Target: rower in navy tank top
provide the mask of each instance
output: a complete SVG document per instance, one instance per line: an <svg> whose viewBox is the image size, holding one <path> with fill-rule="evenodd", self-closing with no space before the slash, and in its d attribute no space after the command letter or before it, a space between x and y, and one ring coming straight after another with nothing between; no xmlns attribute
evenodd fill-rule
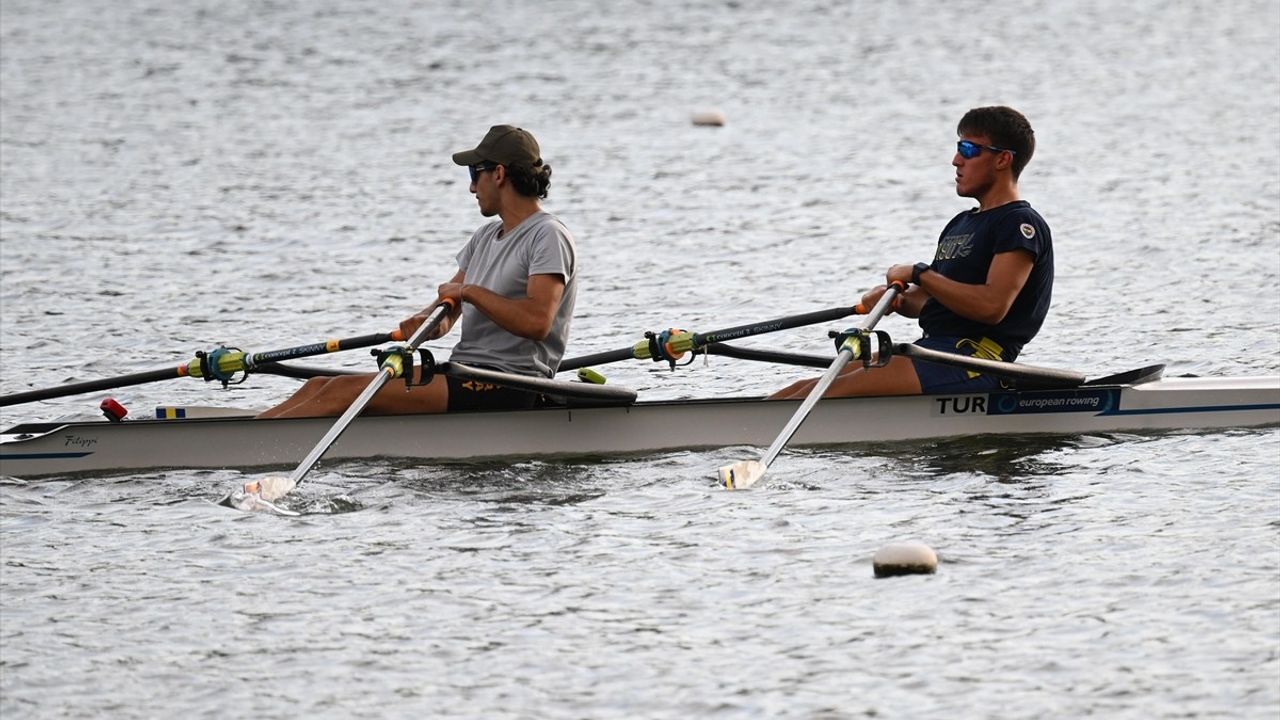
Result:
<svg viewBox="0 0 1280 720"><path fill-rule="evenodd" d="M979 207L957 214L943 229L930 262L894 264L886 273L886 283L867 292L862 299L864 307L873 307L891 283L900 283L908 288L895 299L891 311L918 319L924 336L914 344L934 350L993 360L1013 361L1043 326L1051 302L1054 273L1052 238L1047 222L1018 194L1018 178L1035 150L1034 132L1024 116L1011 108L998 106L971 109L957 125L959 139L953 161L957 195L978 200ZM926 393L983 392L1001 387L1000 378L953 366L895 355L885 366L868 370L851 363L829 387L826 396L902 395ZM781 399L805 398L816 383L815 378L795 382L770 397Z"/></svg>

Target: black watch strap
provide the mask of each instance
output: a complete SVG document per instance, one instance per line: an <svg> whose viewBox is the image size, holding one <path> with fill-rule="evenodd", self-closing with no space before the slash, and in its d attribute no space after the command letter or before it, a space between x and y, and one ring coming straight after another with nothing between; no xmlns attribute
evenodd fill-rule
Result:
<svg viewBox="0 0 1280 720"><path fill-rule="evenodd" d="M919 262L913 266L912 277L912 284L919 285L920 283L920 276L922 273L931 269L930 263Z"/></svg>

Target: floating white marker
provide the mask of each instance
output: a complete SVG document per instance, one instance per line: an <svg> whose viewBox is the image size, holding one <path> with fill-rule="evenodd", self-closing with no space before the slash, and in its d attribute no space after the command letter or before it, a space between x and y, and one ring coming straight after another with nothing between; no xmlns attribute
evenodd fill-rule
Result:
<svg viewBox="0 0 1280 720"><path fill-rule="evenodd" d="M912 574L934 574L937 566L937 554L928 546L920 542L911 542L890 544L877 551L873 558L873 568L875 577L888 577Z"/></svg>
<svg viewBox="0 0 1280 720"><path fill-rule="evenodd" d="M726 122L726 118L723 112L714 108L695 111L692 116L692 121L695 126L724 126Z"/></svg>

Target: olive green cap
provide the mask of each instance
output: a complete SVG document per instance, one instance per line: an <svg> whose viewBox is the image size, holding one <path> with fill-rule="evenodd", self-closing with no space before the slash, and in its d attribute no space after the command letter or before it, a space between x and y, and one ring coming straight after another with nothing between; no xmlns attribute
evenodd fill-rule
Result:
<svg viewBox="0 0 1280 720"><path fill-rule="evenodd" d="M508 167L521 167L530 168L542 165L538 143L528 131L509 125L497 125L492 127L476 148L455 153L451 157L456 164L464 166L476 165L485 162L496 163Z"/></svg>

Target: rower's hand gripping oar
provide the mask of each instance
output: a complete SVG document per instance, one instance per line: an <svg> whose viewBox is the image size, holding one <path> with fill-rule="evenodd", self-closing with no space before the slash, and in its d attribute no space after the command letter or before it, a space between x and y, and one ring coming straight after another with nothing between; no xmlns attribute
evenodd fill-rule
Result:
<svg viewBox="0 0 1280 720"><path fill-rule="evenodd" d="M405 374L407 357L411 358L413 353L450 313L454 305L453 300L443 300L428 318L416 329L407 342L406 353L382 353L381 367L373 379L307 456L289 476L271 476L246 483L223 499L220 504L246 511L267 510L286 515L299 514L279 507L273 503L295 488L315 464L364 409L382 387L389 381Z"/></svg>
<svg viewBox="0 0 1280 720"><path fill-rule="evenodd" d="M874 307L854 330L842 334L843 340L836 358L821 377L781 432L759 461L747 460L720 467L718 471L720 483L728 489L740 489L749 487L760 480L781 450L799 428L813 408L848 363L859 356L868 367L877 364L879 360L881 338L869 332L889 309L897 295L905 289L905 285L895 282L888 287Z"/></svg>
<svg viewBox="0 0 1280 720"><path fill-rule="evenodd" d="M645 339L629 347L563 360L558 367L559 372L581 369L594 365L632 359L650 359L655 362L666 361L674 368L675 362L687 352L700 350L710 344L722 342L825 322L856 314L865 314L866 310L861 304L853 307L839 307L742 325L703 333L696 333L672 329L658 333L646 332Z"/></svg>
<svg viewBox="0 0 1280 720"><path fill-rule="evenodd" d="M234 348L221 347L208 352L201 351L191 360L178 366L102 379L68 384L60 386L11 394L0 397L0 407L29 402L183 377L197 377L209 381L219 381L225 386L242 382L246 376L260 366L285 360L295 359L376 345L390 341L403 339L397 329L391 333L366 335L349 338L334 339L284 349L250 353ZM243 373L239 381L233 382L237 373Z"/></svg>

